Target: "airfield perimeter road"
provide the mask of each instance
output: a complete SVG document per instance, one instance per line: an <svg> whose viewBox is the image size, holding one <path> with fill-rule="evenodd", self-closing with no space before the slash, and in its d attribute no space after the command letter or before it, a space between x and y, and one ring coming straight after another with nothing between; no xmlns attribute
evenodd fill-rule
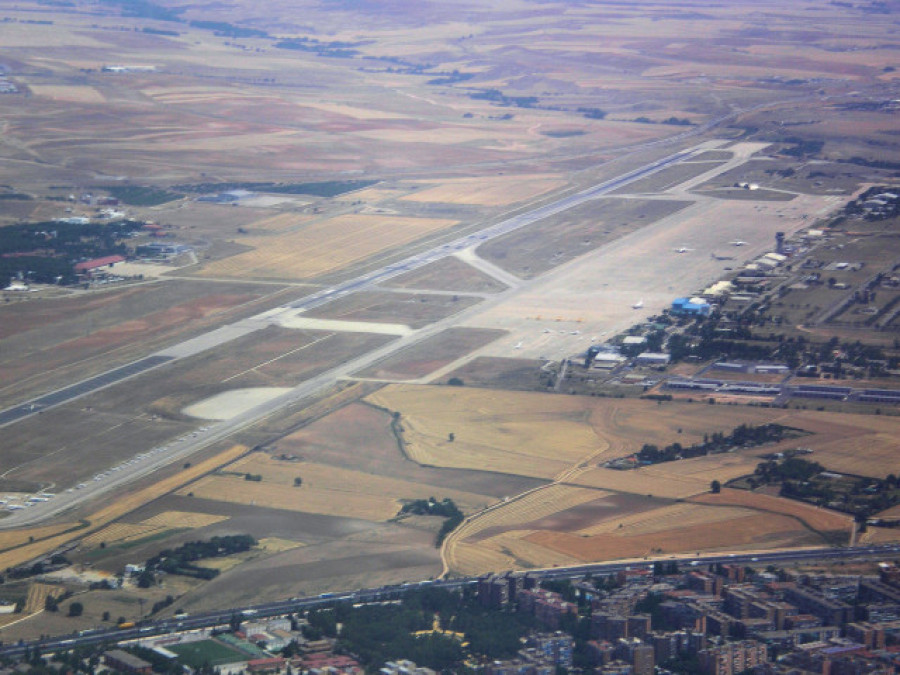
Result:
<svg viewBox="0 0 900 675"><path fill-rule="evenodd" d="M369 289L392 278L483 243L605 195L619 188L716 146L717 142L705 142L686 150L679 151L615 178L506 219L485 228L280 307L217 329L160 351L145 358L23 403L0 412L0 428L45 410L137 376L152 369L198 354L279 322L279 318L321 306L347 295ZM0 521L0 529L9 529L38 523L171 463L183 459L284 408L324 390L340 379L414 343L428 338L445 328L444 322L439 322L303 382L289 392L225 421L209 424L166 445L141 454L129 462L76 490L62 492L49 499L15 511Z"/></svg>

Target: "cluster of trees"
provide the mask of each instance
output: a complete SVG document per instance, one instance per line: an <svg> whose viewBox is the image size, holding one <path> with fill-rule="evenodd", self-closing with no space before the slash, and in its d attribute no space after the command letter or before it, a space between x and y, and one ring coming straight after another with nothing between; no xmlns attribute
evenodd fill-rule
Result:
<svg viewBox="0 0 900 675"><path fill-rule="evenodd" d="M214 537L207 541L198 541L188 542L175 549L167 549L152 557L146 562L144 575L151 575L157 571L194 577L202 579L211 579L218 575L218 570L199 566L191 563L200 560L225 556L246 551L253 547L258 542L250 535L230 535L232 536Z"/></svg>
<svg viewBox="0 0 900 675"><path fill-rule="evenodd" d="M129 252L121 240L130 233L139 229L144 225L141 221L123 220L100 224L95 223L73 224L49 221L13 224L0 228L0 281L22 274L30 280L42 283L54 283L58 280L64 284L75 283L74 264L80 260L118 254L125 255Z"/></svg>
<svg viewBox="0 0 900 675"><path fill-rule="evenodd" d="M372 185L378 181L366 180L345 180L341 181L328 181L297 183L252 182L229 182L188 184L176 186L176 189L186 192L201 194L224 192L241 189L261 192L283 194L300 194L325 197L331 197Z"/></svg>
<svg viewBox="0 0 900 675"><path fill-rule="evenodd" d="M431 631L436 615L443 630L462 633L471 653L486 659L502 659L514 657L521 647L521 641L535 626L533 618L510 611L485 610L470 594L462 595L440 589L429 588L407 593L402 604L370 605L356 607L343 603L334 608L311 611L308 615L309 626L303 630L307 637L338 637L338 650L356 655L367 668L376 668L386 661L407 657L419 665L443 672L465 672L465 654L459 639L454 636L431 632L416 636L416 631Z"/></svg>
<svg viewBox="0 0 900 675"><path fill-rule="evenodd" d="M489 89L472 92L468 96L474 100L486 100L502 106L513 106L523 108L533 108L539 103L539 98L532 96L508 96L496 89Z"/></svg>
<svg viewBox="0 0 900 675"><path fill-rule="evenodd" d="M748 482L752 488L762 484L780 484L780 495L832 508L854 515L860 523L864 523L870 516L900 503L900 479L892 473L883 479L870 477L822 475L826 468L819 463L796 457L790 457L781 461L768 460L759 464Z"/></svg>
<svg viewBox="0 0 900 675"><path fill-rule="evenodd" d="M439 502L433 496L427 500L421 499L411 501L403 505L401 509L401 514L429 515L439 516L445 518L436 538L436 546L440 546L447 535L462 523L464 519L464 515L455 504L452 499L445 498Z"/></svg>
<svg viewBox="0 0 900 675"><path fill-rule="evenodd" d="M160 188L148 186L128 185L107 185L99 187L123 203L136 206L154 206L170 202L182 198L183 194L173 192Z"/></svg>
<svg viewBox="0 0 900 675"><path fill-rule="evenodd" d="M725 452L738 447L749 447L778 442L788 437L801 435L807 433L801 430L773 423L756 426L744 424L737 427L729 434L719 432L704 435L703 443L684 446L677 442L661 448L652 444L645 444L637 454L639 461L646 464L653 464L681 459Z"/></svg>
<svg viewBox="0 0 900 675"><path fill-rule="evenodd" d="M277 48L302 51L314 53L320 56L342 58L349 58L360 54L359 50L353 48L355 44L337 41L325 42L310 38L301 37L299 38L290 38L278 41L273 45Z"/></svg>

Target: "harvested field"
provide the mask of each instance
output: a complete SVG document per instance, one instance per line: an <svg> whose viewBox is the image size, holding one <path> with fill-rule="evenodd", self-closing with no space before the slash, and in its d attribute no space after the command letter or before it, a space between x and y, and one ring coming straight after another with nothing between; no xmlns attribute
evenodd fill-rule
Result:
<svg viewBox="0 0 900 675"><path fill-rule="evenodd" d="M213 277L292 279L307 279L341 269L352 263L359 262L377 253L406 244L432 233L455 225L456 221L445 219L353 214L348 214L321 221L316 221L298 229L275 236L259 237L248 236L241 239L242 243L255 249L205 266L201 275Z"/></svg>
<svg viewBox="0 0 900 675"><path fill-rule="evenodd" d="M61 85L30 85L29 88L35 96L51 98L57 101L61 101L84 104L99 104L106 103L106 99L95 87L71 85L73 86Z"/></svg>
<svg viewBox="0 0 900 675"><path fill-rule="evenodd" d="M503 336L507 332L498 330L459 327L450 328L400 351L353 375L360 377L383 379L406 380L424 377L481 347Z"/></svg>
<svg viewBox="0 0 900 675"><path fill-rule="evenodd" d="M0 554L0 565L3 569L24 563L79 537L92 532L112 522L158 498L171 492L202 475L233 461L247 451L246 446L236 445L225 451L165 478L144 488L132 491L114 500L106 506L85 516L90 525L85 529L80 529L15 549Z"/></svg>
<svg viewBox="0 0 900 675"><path fill-rule="evenodd" d="M74 529L78 527L78 523L62 523L58 524L17 530L6 530L0 531L0 551L4 551L33 541L49 538L68 530Z"/></svg>
<svg viewBox="0 0 900 675"><path fill-rule="evenodd" d="M35 582L30 585L23 611L24 614L31 614L45 609L45 602L47 597L57 598L65 592L65 588L60 585L55 585L39 582Z"/></svg>
<svg viewBox="0 0 900 675"><path fill-rule="evenodd" d="M345 469L349 464L357 471L406 481L417 484L442 486L439 492L450 490L485 495L496 499L519 493L539 485L538 481L517 476L477 471L435 468L419 465L402 454L391 427L392 417L390 411L362 403L355 403L340 409L277 441L270 450L274 456L293 456L305 461ZM367 449L362 453L358 451L360 447Z"/></svg>
<svg viewBox="0 0 900 675"><path fill-rule="evenodd" d="M427 202L435 202L491 206L503 206L533 198L564 186L567 182L557 175L525 175L523 176L504 176L450 179L442 180L440 184L402 197L400 201Z"/></svg>
<svg viewBox="0 0 900 675"><path fill-rule="evenodd" d="M492 391L453 387L440 388L438 409L434 408L437 393L420 387L405 389L390 387L369 397L370 402L400 412L406 453L413 460L425 465L484 470L543 478L550 478L565 470L584 456L594 454L602 443L591 428L576 417L584 408L572 399L521 393L512 408L505 406L511 402L509 395L491 399ZM454 432L455 440L447 440L450 432ZM565 437L565 445L558 441Z"/></svg>
<svg viewBox="0 0 900 675"><path fill-rule="evenodd" d="M382 389L367 400L401 414L407 453L417 461L431 465L476 468L549 478L585 460L595 463L630 454L646 443L665 445L677 439L683 444L701 441L705 432L729 431L741 423L769 421L772 416L761 409L688 405L658 405L649 401L582 397L564 397L554 394L486 390L467 387L447 387L396 385ZM736 463L748 463L747 459L723 454L676 471L697 472L698 476L679 476L680 485L664 486L670 492L691 494L708 489L708 472L719 467L737 474L751 472L755 462L738 470ZM622 491L624 481L640 493L647 493L637 473L594 469L578 480L585 485ZM450 444L446 437L453 430L456 439Z"/></svg>
<svg viewBox="0 0 900 675"><path fill-rule="evenodd" d="M538 527L538 523L575 507L603 500L609 493L598 490L581 488L558 484L554 484L531 492L522 497L499 505L459 529L460 538L469 540L487 538L505 529L533 529Z"/></svg>
<svg viewBox="0 0 900 675"><path fill-rule="evenodd" d="M858 544L871 544L890 543L900 541L900 529L896 528L891 528L867 526L867 531L858 537Z"/></svg>
<svg viewBox="0 0 900 675"><path fill-rule="evenodd" d="M473 296L457 296L369 291L362 291L339 299L306 312L305 316L352 321L389 322L406 324L413 328L421 328L429 324L457 313L481 301L481 299Z"/></svg>
<svg viewBox="0 0 900 675"><path fill-rule="evenodd" d="M849 536L852 525L852 516L813 506L802 502L748 491L723 488L720 494L709 493L692 498L690 502L703 504L729 506L738 506L775 514L782 514L795 518L811 530L823 535L843 535L846 541Z"/></svg>
<svg viewBox="0 0 900 675"><path fill-rule="evenodd" d="M721 454L663 463L631 470L622 471L603 468L594 468L573 479L577 484L669 498L682 498L708 491L711 481L715 479L722 482L752 473L760 460L731 453Z"/></svg>
<svg viewBox="0 0 900 675"><path fill-rule="evenodd" d="M587 536L616 533L622 536L633 536L666 531L673 528L715 523L733 520L755 514L751 509L735 507L710 508L702 505L690 503L677 503L631 514L621 514L598 523L581 529L577 532Z"/></svg>
<svg viewBox="0 0 900 675"><path fill-rule="evenodd" d="M302 214L290 213L282 213L251 222L245 229L251 233L256 230L262 230L266 232L277 233L292 231L308 223L312 218L312 216Z"/></svg>
<svg viewBox="0 0 900 675"><path fill-rule="evenodd" d="M183 488L179 494L191 493L200 498L326 515L361 518L366 520L385 521L397 515L404 500L450 497L463 509L471 511L485 506L491 499L485 496L448 488L439 484L416 483L327 465L304 462L286 462L262 453L254 453L230 466L227 473L209 476ZM259 481L245 479L245 474L262 477ZM303 484L296 486L294 482L295 478L301 478Z"/></svg>
<svg viewBox="0 0 900 675"><path fill-rule="evenodd" d="M631 536L620 536L616 534L605 534L588 537L562 532L541 531L528 536L528 540L556 551L586 561L641 557L653 554L748 548L764 549L807 544L822 544L822 539L812 534L792 517L766 514L749 516L712 524L698 524L681 527L673 527L663 531Z"/></svg>
<svg viewBox="0 0 900 675"><path fill-rule="evenodd" d="M485 243L476 249L480 256L510 272L524 278L532 278L551 269L688 206L687 201L602 198L576 207Z"/></svg>
<svg viewBox="0 0 900 675"><path fill-rule="evenodd" d="M462 293L499 293L507 288L504 284L476 269L455 257L449 256L394 278L386 282L384 286L406 289L419 289L452 291Z"/></svg>
<svg viewBox="0 0 900 675"><path fill-rule="evenodd" d="M200 513L177 511L167 511L138 523L116 522L84 538L81 543L85 546L97 546L102 542L109 544L118 544L160 534L170 530L195 529L207 526L228 519L223 516Z"/></svg>

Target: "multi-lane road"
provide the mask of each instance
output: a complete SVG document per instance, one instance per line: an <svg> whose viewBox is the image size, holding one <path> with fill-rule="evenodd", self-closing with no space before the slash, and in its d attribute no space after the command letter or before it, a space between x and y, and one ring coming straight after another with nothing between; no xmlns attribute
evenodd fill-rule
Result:
<svg viewBox="0 0 900 675"><path fill-rule="evenodd" d="M353 293L364 291L395 277L527 226L605 195L621 187L687 159L707 149L709 144L705 143L677 152L589 188L567 195L454 240L252 317L230 324L164 349L139 360L28 401L0 412L0 428L105 388L139 376L148 371L226 344L236 339L275 324L285 317L318 307ZM180 461L215 442L290 405L319 393L341 378L416 342L426 339L445 326L434 324L303 382L289 392L225 421L213 423L162 446L145 451L90 480L48 498L42 497L0 520L0 529L33 525L175 461Z"/></svg>
<svg viewBox="0 0 900 675"><path fill-rule="evenodd" d="M84 630L78 633L0 646L0 656L12 658L21 657L26 649L37 647L44 653L100 644L142 639L165 634L223 626L227 626L236 615L245 620L286 615L340 602L363 603L400 598L409 591L426 587L454 590L477 584L478 577L462 577L322 594L318 596L293 598L262 604L143 622L133 627ZM892 544L841 548L821 548L790 551L707 555L677 559L681 568L721 563L728 563L758 566L791 564L799 562L879 558L898 555L900 546ZM605 575L628 569L653 567L653 560L588 564L579 566L527 571L528 575L540 579L575 579L590 575Z"/></svg>

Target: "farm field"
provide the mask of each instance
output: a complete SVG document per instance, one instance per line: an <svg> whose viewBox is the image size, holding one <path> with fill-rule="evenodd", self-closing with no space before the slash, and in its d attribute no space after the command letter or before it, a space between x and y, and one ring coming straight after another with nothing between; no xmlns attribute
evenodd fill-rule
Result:
<svg viewBox="0 0 900 675"><path fill-rule="evenodd" d="M420 483L372 474L352 468L345 469L306 461L286 462L263 453L254 453L228 467L228 471L206 477L182 489L179 494L191 493L196 497L213 501L222 501L309 513L356 518L384 522L397 516L404 500L425 499L431 496L450 497L461 507L471 510L481 508L491 501L490 497L451 489L441 485ZM245 479L247 474L260 477L259 481ZM294 483L296 477L303 481L299 486Z"/></svg>
<svg viewBox="0 0 900 675"><path fill-rule="evenodd" d="M769 419L766 411L744 408L715 408L712 413L699 405L657 405L644 401L561 396L531 392L500 391L462 387L391 385L369 396L369 401L401 415L407 452L416 460L429 465L479 469L550 478L582 461L601 462L635 452L645 443L666 445L676 438L683 444L701 441L704 433L729 430L741 423ZM454 431L455 439L452 443L446 439L449 431Z"/></svg>
<svg viewBox="0 0 900 675"><path fill-rule="evenodd" d="M440 185L432 186L425 183L426 187L411 194L401 197L401 201L422 202L441 202L457 204L467 204L489 206L503 206L534 198L563 186L567 183L559 176L545 175L541 176L515 175L515 176L451 179L444 179Z"/></svg>
<svg viewBox="0 0 900 675"><path fill-rule="evenodd" d="M459 327L445 330L408 348L404 349L354 375L358 377L382 379L407 380L424 377L506 334L503 331Z"/></svg>
<svg viewBox="0 0 900 675"><path fill-rule="evenodd" d="M391 411L368 403L359 402L348 405L280 439L272 447L271 453L291 455L326 466L345 468L350 464L355 471L421 484L443 486L434 497L440 497L444 490L475 493L496 499L526 491L544 482L511 474L501 474L476 470L464 470L424 466L412 460L404 454L392 429L393 416Z"/></svg>
<svg viewBox="0 0 900 675"><path fill-rule="evenodd" d="M727 432L741 424L760 424L773 421L810 432L810 436L784 441L780 445L659 464L626 472L586 466L578 480L596 488L648 492L648 485L657 486L669 496L686 496L707 489L711 478L725 476L725 480L753 471L761 454L797 445L813 449L812 457L832 471L877 476L900 471L900 460L892 450L891 441L897 422L889 417L827 413L805 410L782 410L774 417L768 409L684 403L658 404L650 401L561 396L531 392L504 392L466 387L391 385L371 395L368 400L402 415L408 452L428 458L428 464L463 464L477 469L479 462L497 464L494 469L517 473L521 463L513 458L519 454L535 459L529 469L566 459L589 456L595 464L636 452L645 442L661 446L677 441L684 445L702 441L704 433ZM455 441L448 443L443 428L455 431Z"/></svg>
<svg viewBox="0 0 900 675"><path fill-rule="evenodd" d="M299 229L283 233L275 237L243 237L240 242L253 250L205 265L201 275L213 277L292 279L309 279L327 273L337 271L353 263L358 263L376 254L396 248L455 225L453 220L357 214L348 214L309 224Z"/></svg>

